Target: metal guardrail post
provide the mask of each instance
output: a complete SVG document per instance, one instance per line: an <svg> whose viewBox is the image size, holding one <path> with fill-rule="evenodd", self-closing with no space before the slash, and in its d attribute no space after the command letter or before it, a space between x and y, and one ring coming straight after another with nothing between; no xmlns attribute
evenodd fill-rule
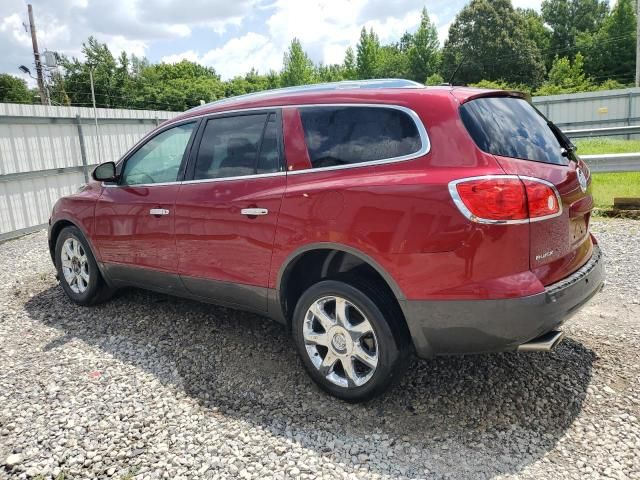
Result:
<svg viewBox="0 0 640 480"><path fill-rule="evenodd" d="M77 127L80 146L81 157L84 176L85 182L89 182L89 175L87 158L86 149L82 127L81 119L80 115L76 115L76 121Z"/></svg>

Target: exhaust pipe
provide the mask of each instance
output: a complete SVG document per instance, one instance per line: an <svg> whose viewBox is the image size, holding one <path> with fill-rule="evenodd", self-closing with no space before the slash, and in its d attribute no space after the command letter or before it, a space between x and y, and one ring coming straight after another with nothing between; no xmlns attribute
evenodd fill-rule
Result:
<svg viewBox="0 0 640 480"><path fill-rule="evenodd" d="M561 342L564 336L564 332L560 331L550 331L530 341L520 345L516 348L518 352L549 352Z"/></svg>

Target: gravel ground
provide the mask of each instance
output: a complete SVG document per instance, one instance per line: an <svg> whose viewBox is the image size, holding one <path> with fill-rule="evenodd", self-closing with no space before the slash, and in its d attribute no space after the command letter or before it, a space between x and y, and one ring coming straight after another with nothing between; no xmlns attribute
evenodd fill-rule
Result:
<svg viewBox="0 0 640 480"><path fill-rule="evenodd" d="M306 376L285 329L258 316L136 290L126 291L104 306L81 309L68 301L56 283L43 232L0 244L0 478L113 478L118 479L195 478L597 478L640 479L640 329L640 221L600 220L592 225L606 254L609 286L567 325L568 337L552 354L499 354L417 361L400 385L386 396L364 405L349 405L322 394Z"/></svg>

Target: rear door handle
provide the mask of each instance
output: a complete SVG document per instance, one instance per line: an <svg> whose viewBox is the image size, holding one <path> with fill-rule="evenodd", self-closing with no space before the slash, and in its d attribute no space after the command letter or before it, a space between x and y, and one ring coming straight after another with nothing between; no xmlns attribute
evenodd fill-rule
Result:
<svg viewBox="0 0 640 480"><path fill-rule="evenodd" d="M262 208L245 208L240 211L242 215L253 216L261 216L266 215L269 213L268 209Z"/></svg>
<svg viewBox="0 0 640 480"><path fill-rule="evenodd" d="M157 215L155 216L163 215L167 215L170 213L168 209L155 208L149 210L150 215Z"/></svg>

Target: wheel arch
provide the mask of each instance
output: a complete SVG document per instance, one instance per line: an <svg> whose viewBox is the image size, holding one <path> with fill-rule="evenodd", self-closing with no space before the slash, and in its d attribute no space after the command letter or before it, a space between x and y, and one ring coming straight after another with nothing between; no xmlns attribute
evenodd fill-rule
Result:
<svg viewBox="0 0 640 480"><path fill-rule="evenodd" d="M303 291L312 284L325 279L332 278L355 269L383 285L404 317L404 310L402 306L405 300L405 296L395 280L391 276L375 259L358 249L342 244L330 242L321 242L303 246L290 253L279 269L276 284L277 296L283 317L289 325L296 303ZM302 278L295 277L302 274Z"/></svg>

